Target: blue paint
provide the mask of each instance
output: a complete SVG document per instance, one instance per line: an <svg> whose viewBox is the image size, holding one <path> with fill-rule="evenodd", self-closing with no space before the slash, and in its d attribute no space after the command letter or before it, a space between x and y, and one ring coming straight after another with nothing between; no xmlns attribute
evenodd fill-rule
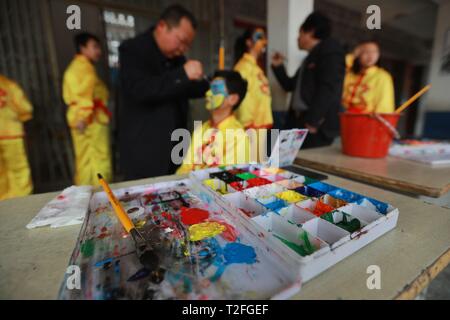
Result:
<svg viewBox="0 0 450 320"><path fill-rule="evenodd" d="M235 243L229 243L225 246L224 251L224 256L226 264L239 263L252 264L256 262L256 253L253 247L241 244L242 243L233 242Z"/></svg>
<svg viewBox="0 0 450 320"><path fill-rule="evenodd" d="M343 200L349 203L353 203L358 201L363 198L363 196L344 189L337 189L330 192L328 193L335 198Z"/></svg>
<svg viewBox="0 0 450 320"><path fill-rule="evenodd" d="M284 200L274 197L273 197L269 200L271 201L265 201L262 199L257 199L257 203L258 202L271 211L276 211L276 210L287 206L286 202Z"/></svg>
<svg viewBox="0 0 450 320"><path fill-rule="evenodd" d="M313 188L310 186L303 186L296 189L294 190L297 192L308 197L312 197L319 198L326 193L323 192Z"/></svg>
<svg viewBox="0 0 450 320"><path fill-rule="evenodd" d="M144 278L150 275L150 271L148 269L144 268L143 268L139 270L126 281L131 282L133 282Z"/></svg>
<svg viewBox="0 0 450 320"><path fill-rule="evenodd" d="M220 254L217 255L214 264L217 268L216 272L210 279L210 281L215 282L221 277L225 270L228 265L237 263L240 264L252 264L256 262L256 254L254 248L237 242L227 243L224 249L220 248Z"/></svg>
<svg viewBox="0 0 450 320"><path fill-rule="evenodd" d="M308 185L308 186L320 191L324 193L329 193L332 191L337 189L337 187L321 182L317 182L313 183Z"/></svg>
<svg viewBox="0 0 450 320"><path fill-rule="evenodd" d="M363 205L364 200L368 201L376 207L376 211L384 215L386 215L389 207L389 205L380 201L374 199L372 198L364 197L360 199L357 202L358 205Z"/></svg>
<svg viewBox="0 0 450 320"><path fill-rule="evenodd" d="M95 266L96 267L102 267L108 263L112 263L113 259L114 258L110 258L103 260L96 263Z"/></svg>

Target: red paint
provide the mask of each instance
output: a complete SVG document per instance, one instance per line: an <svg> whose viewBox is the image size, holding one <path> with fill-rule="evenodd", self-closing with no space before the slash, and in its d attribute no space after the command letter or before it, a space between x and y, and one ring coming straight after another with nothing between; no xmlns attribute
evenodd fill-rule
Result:
<svg viewBox="0 0 450 320"><path fill-rule="evenodd" d="M101 231L100 235L96 238L101 239L105 238L111 235L109 234L111 233L106 232L109 230L105 227L103 227L102 226Z"/></svg>
<svg viewBox="0 0 450 320"><path fill-rule="evenodd" d="M236 169L238 168L230 170L227 172L230 173L232 175L236 175L242 173L246 172L245 171L241 169Z"/></svg>
<svg viewBox="0 0 450 320"><path fill-rule="evenodd" d="M241 208L239 210L242 212L247 216L251 218L255 213L255 212Z"/></svg>
<svg viewBox="0 0 450 320"><path fill-rule="evenodd" d="M216 222L222 225L226 228L220 235L226 240L230 242L232 242L236 241L237 237L237 232L234 227L230 225L225 222L221 221L214 221L212 222Z"/></svg>
<svg viewBox="0 0 450 320"><path fill-rule="evenodd" d="M208 211L196 208L191 208L181 207L181 220L183 224L188 225L192 225L200 223L204 221L209 218L209 213Z"/></svg>
<svg viewBox="0 0 450 320"><path fill-rule="evenodd" d="M242 191L246 188L243 185L243 183L238 181L237 181L230 183L230 186L234 189L238 191Z"/></svg>
<svg viewBox="0 0 450 320"><path fill-rule="evenodd" d="M248 187L249 188L254 187L261 186L273 183L271 181L264 178L253 178L248 180L247 179Z"/></svg>
<svg viewBox="0 0 450 320"><path fill-rule="evenodd" d="M318 201L313 211L314 214L319 217L326 213L330 212L334 210L334 208L320 201Z"/></svg>
<svg viewBox="0 0 450 320"><path fill-rule="evenodd" d="M173 218L171 214L167 212L162 212L162 213L161 215L168 220L173 220Z"/></svg>
<svg viewBox="0 0 450 320"><path fill-rule="evenodd" d="M152 202L156 199L157 199L158 196L155 194L148 194L143 196L144 200L144 204L147 205Z"/></svg>
<svg viewBox="0 0 450 320"><path fill-rule="evenodd" d="M65 196L64 195L60 195L56 198L59 200L61 200L65 199Z"/></svg>

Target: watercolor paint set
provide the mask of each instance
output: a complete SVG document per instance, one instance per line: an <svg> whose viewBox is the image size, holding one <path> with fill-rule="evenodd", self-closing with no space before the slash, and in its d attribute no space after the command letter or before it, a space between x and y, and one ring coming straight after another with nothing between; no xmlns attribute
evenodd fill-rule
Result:
<svg viewBox="0 0 450 320"><path fill-rule="evenodd" d="M387 203L304 176L299 175L280 168L273 168L256 165L241 165L236 166L208 169L191 173L190 177L193 182L193 187L201 199L207 203L218 203L230 212L238 212L243 223L256 234L278 248L280 253L293 260L304 283L395 227L397 223L399 211Z"/></svg>
<svg viewBox="0 0 450 320"><path fill-rule="evenodd" d="M60 289L59 299L287 299L299 292L302 284L397 226L399 210L386 203L282 168L291 166L308 130L295 129L281 132L276 143L277 149L265 164L248 164L207 169L191 172L188 179L114 190L115 194L138 230L151 244L158 261L154 270L148 270L139 262L134 241L123 228L104 192L94 193L89 204L89 210L82 226L77 244L68 265L80 267L80 289L68 287L74 275L66 274Z"/></svg>
<svg viewBox="0 0 450 320"><path fill-rule="evenodd" d="M95 193L91 199L88 214L81 229L78 241L68 265L80 267L81 281L79 290L66 286L72 274L66 274L60 290L60 299L250 299L286 299L299 291L301 283L290 258L279 254L274 246L255 234L247 230L247 226L240 223L239 215L217 205L205 203L191 191L191 181L186 179L172 182L165 182L113 191L137 228L150 242L159 258L158 268L150 272L141 265L135 253L135 243L119 222L104 192ZM218 177L224 179L228 178L224 175Z"/></svg>

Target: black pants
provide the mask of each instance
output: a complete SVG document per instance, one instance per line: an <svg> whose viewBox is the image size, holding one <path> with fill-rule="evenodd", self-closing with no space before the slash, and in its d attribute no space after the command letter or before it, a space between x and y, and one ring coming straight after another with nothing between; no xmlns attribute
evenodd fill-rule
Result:
<svg viewBox="0 0 450 320"><path fill-rule="evenodd" d="M304 142L301 148L302 149L306 149L322 147L331 145L333 143L334 139L332 138L326 137L320 130L315 134L308 133Z"/></svg>
<svg viewBox="0 0 450 320"><path fill-rule="evenodd" d="M330 145L333 143L334 139L327 136L319 129L315 135L309 132L301 148L301 149L305 149L322 147ZM302 122L302 113L298 117L291 111L289 111L286 120L284 128L285 130L296 128L302 129L306 127L303 120Z"/></svg>

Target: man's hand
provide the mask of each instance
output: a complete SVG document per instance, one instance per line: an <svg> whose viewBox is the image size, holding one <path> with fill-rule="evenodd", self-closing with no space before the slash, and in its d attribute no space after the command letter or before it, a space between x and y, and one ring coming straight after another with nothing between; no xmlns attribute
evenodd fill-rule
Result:
<svg viewBox="0 0 450 320"><path fill-rule="evenodd" d="M190 81L191 80L201 80L203 76L203 68L201 62L200 62L196 60L188 60L184 65L184 69Z"/></svg>
<svg viewBox="0 0 450 320"><path fill-rule="evenodd" d="M316 127L314 127L306 123L305 124L306 129L310 130L309 131L309 133L313 134L317 134L318 130L318 128Z"/></svg>
<svg viewBox="0 0 450 320"><path fill-rule="evenodd" d="M80 134L83 134L85 132L87 125L85 121L82 120L77 123L76 128Z"/></svg>
<svg viewBox="0 0 450 320"><path fill-rule="evenodd" d="M285 57L279 52L275 52L271 59L272 65L276 67L277 67L283 64L285 59Z"/></svg>

